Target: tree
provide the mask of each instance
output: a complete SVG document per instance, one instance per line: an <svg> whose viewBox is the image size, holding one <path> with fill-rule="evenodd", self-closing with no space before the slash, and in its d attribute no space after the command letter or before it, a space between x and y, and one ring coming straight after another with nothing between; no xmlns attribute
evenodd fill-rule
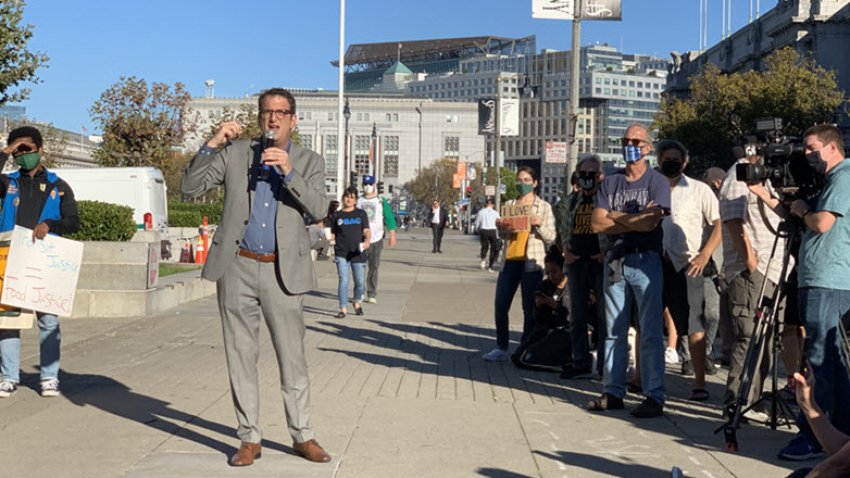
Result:
<svg viewBox="0 0 850 478"><path fill-rule="evenodd" d="M410 191L417 203L428 205L436 198L448 209L457 202L460 197L460 190L453 188L453 176L457 170L457 158L442 158L421 170L417 176L407 184L406 188Z"/></svg>
<svg viewBox="0 0 850 478"><path fill-rule="evenodd" d="M187 110L191 97L180 82L171 87L163 83L153 83L149 89L145 80L132 77L123 77L104 92L91 108L92 120L100 125L104 140L94 154L96 161L103 166L147 166L159 168L167 174L174 161L175 154L182 146L187 135L195 131L198 123L197 113Z"/></svg>
<svg viewBox="0 0 850 478"><path fill-rule="evenodd" d="M10 131L22 126L33 126L37 128L41 134L43 139L42 162L46 167L51 168L59 166L59 160L64 154L69 142L68 137L61 131L54 127L52 123L42 123L23 118L18 120L8 119L4 125L3 137L0 141L4 141ZM8 164L14 164L14 159L10 157L6 160Z"/></svg>
<svg viewBox="0 0 850 478"><path fill-rule="evenodd" d="M48 57L42 53L35 53L27 50L27 43L32 36L32 25L25 25L21 23L25 4L24 0L0 2L0 106L10 102L17 102L27 99L31 90L27 88L21 88L14 92L10 91L22 82L40 83L40 79L35 75L37 69L47 64Z"/></svg>
<svg viewBox="0 0 850 478"><path fill-rule="evenodd" d="M724 74L714 64L707 64L690 82L691 96L686 99L665 99L655 117L653 126L659 130L661 138L674 138L683 142L690 150L691 159L689 173L695 176L711 166L729 167L734 160L731 153L732 146L741 143L742 138L753 130L758 118L775 117L783 119L784 134L798 137L811 125L833 121L843 102L843 92L838 89L834 72L825 70L812 59L801 57L793 48L783 48L766 57L764 71Z"/></svg>

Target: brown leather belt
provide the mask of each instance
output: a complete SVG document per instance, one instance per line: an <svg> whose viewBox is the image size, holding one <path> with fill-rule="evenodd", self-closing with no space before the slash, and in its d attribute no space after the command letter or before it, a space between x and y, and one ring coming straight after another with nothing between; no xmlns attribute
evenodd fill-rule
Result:
<svg viewBox="0 0 850 478"><path fill-rule="evenodd" d="M238 252L238 256L246 257L257 261L263 263L274 262L276 259L276 253L258 254L245 249L240 248Z"/></svg>

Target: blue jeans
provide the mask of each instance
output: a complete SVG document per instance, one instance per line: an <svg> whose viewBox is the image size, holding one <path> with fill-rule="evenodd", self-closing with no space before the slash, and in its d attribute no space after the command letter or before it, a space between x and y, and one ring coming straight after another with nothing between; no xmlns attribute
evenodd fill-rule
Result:
<svg viewBox="0 0 850 478"><path fill-rule="evenodd" d="M628 253L623 260L620 280L612 282L608 263L605 264L604 277L605 315L608 335L605 340L604 392L620 398L626 396L625 382L628 359L627 352L627 338L631 317L633 301L637 305L640 334L639 346L642 387L646 396L652 398L660 404L664 404L664 355L662 301L663 281L661 259L657 252L650 251L642 253Z"/></svg>
<svg viewBox="0 0 850 478"><path fill-rule="evenodd" d="M844 401L850 396L850 383L847 366L842 359L839 329L838 325L841 318L850 308L850 291L815 287L802 287L798 290L800 319L806 330L806 344L808 348L808 357L815 379L815 402L828 414L831 423L843 433L850 433L850 410ZM805 419L801 414L798 418L799 432L809 438L813 444L818 442Z"/></svg>
<svg viewBox="0 0 850 478"><path fill-rule="evenodd" d="M41 380L52 379L58 379L59 371L61 334L58 316L48 314L37 313L37 320L39 331L40 353L40 374ZM0 330L0 372L3 381L20 382L20 330L14 329Z"/></svg>
<svg viewBox="0 0 850 478"><path fill-rule="evenodd" d="M505 261L498 277L495 298L495 318L497 345L501 350L507 351L509 344L509 311L517 289L521 285L522 308L524 317L522 341L524 341L534 328L534 312L535 306L534 293L543 276L543 270L525 271L525 261L519 260L517 261Z"/></svg>
<svg viewBox="0 0 850 478"><path fill-rule="evenodd" d="M604 309L602 297L603 276L602 278L603 265L594 259L582 258L567 266L569 279L568 283L569 289L571 310L569 315L573 365L579 369L590 369L588 330L589 299L591 289L596 292L597 301L594 305L598 322L597 328L604 327ZM600 329L597 333L598 350L601 351L605 335ZM598 357L602 357L602 353L598 353Z"/></svg>
<svg viewBox="0 0 850 478"><path fill-rule="evenodd" d="M337 255L336 261L339 279L338 291L339 303L340 309L347 308L348 302L349 276L349 270L353 271L354 285L354 300L357 304L363 300L364 286L364 274L366 266L366 262L350 262L343 257Z"/></svg>

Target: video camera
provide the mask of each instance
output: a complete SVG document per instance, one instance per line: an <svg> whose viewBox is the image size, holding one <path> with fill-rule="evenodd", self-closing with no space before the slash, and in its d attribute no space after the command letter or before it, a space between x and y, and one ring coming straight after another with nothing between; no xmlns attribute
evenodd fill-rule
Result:
<svg viewBox="0 0 850 478"><path fill-rule="evenodd" d="M783 196L783 200L793 198L808 199L816 195L822 187L822 181L808 165L805 155L805 146L800 138L786 136L782 131L782 118L766 118L755 121L755 135L748 136L744 142L742 153L747 157L756 156L763 157L763 163L743 163L736 165L736 180L752 184L770 180L774 188Z"/></svg>

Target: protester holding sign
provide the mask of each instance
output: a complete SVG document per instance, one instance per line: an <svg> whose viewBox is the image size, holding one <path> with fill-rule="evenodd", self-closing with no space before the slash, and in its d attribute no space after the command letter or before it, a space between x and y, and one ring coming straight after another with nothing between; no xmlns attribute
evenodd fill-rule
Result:
<svg viewBox="0 0 850 478"><path fill-rule="evenodd" d="M555 221L551 206L535 194L538 183L536 170L524 165L518 169L516 187L519 197L513 201L508 201L502 209L500 218L496 223L500 236L508 241L502 259L495 295L495 316L497 340L497 347L483 356L486 361L503 361L508 358L509 330L509 311L517 288L522 285L522 303L524 318L522 341L526 339L534 326L535 290L543 277L544 259L548 245L555 241L556 236Z"/></svg>
<svg viewBox="0 0 850 478"><path fill-rule="evenodd" d="M20 169L0 176L0 232L10 231L17 225L32 229L32 241L42 241L48 234L61 235L72 233L79 229L80 225L76 203L73 192L66 182L45 168L41 162L41 154L43 150L43 140L39 131L30 125L11 130L7 142L8 146L0 152L0 162L4 163L11 154ZM40 344L40 362L41 396L54 397L59 395L59 383L58 379L61 337L58 316L51 314L37 312ZM19 382L20 354L20 330L0 330L0 398L6 398L15 393Z"/></svg>

